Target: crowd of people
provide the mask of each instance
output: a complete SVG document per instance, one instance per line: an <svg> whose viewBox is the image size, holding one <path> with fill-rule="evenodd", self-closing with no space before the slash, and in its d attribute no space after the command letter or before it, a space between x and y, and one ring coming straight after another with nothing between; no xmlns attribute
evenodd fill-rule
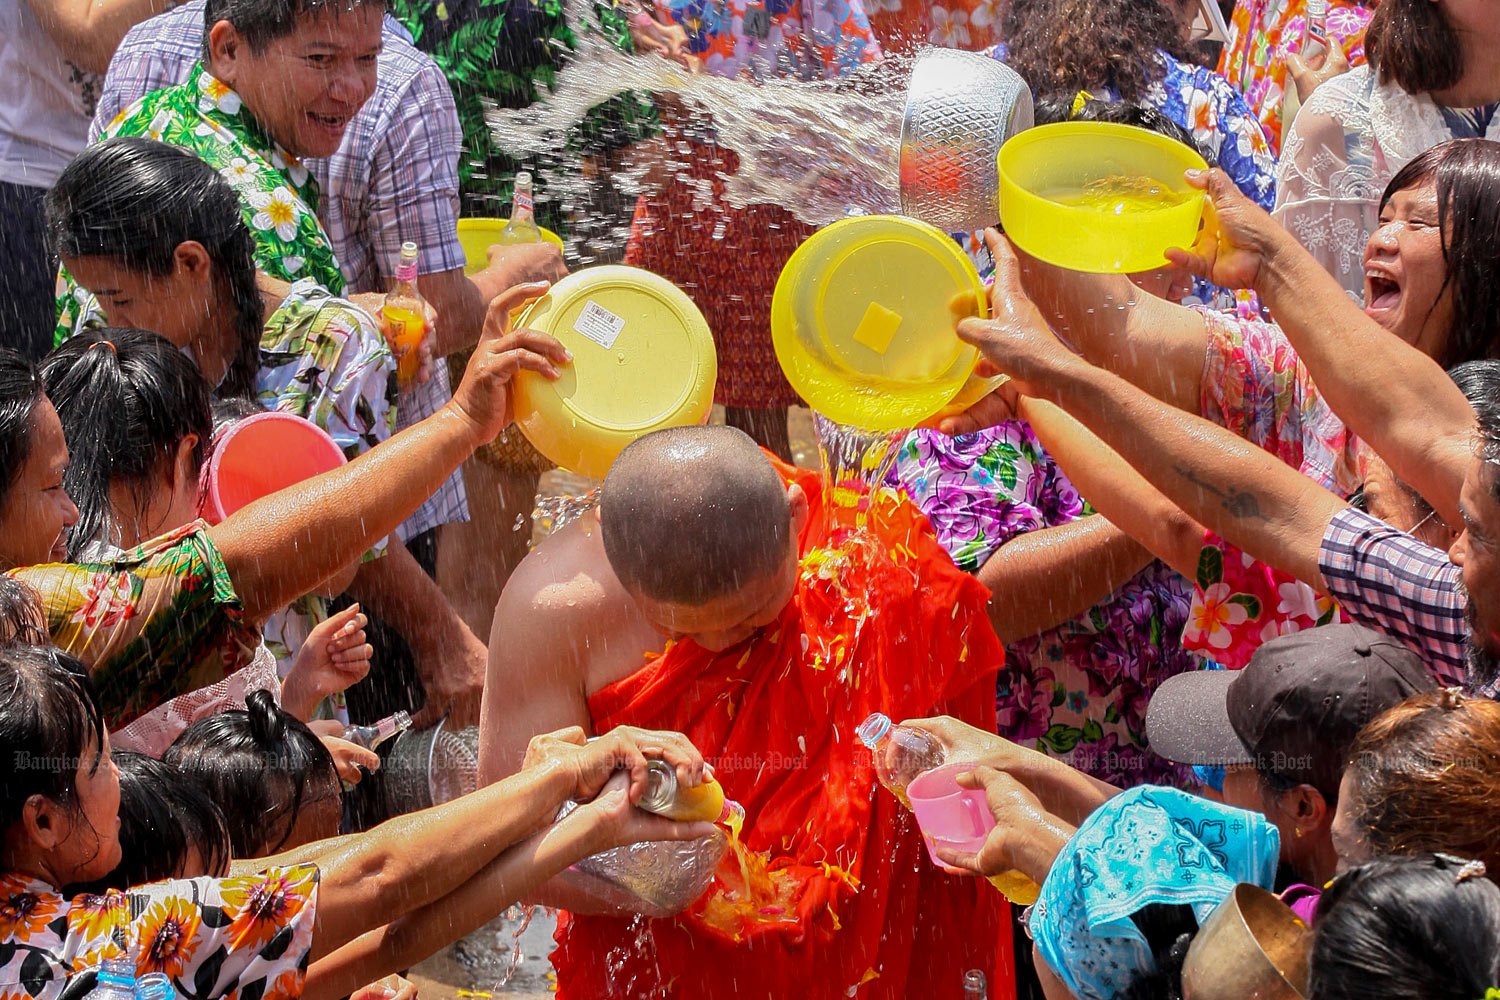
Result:
<svg viewBox="0 0 1500 1000"><path fill-rule="evenodd" d="M562 997L1033 997L1091 999L1242 995L1211 919L1250 885L1306 934L1305 979L1278 997L1494 1000L1500 989L1500 16L1481 0L655 0L0 0L0 885L0 998L78 1000L124 967L196 1000L412 999L404 971L523 901L561 910L552 961ZM1144 274L1080 274L1033 259L997 229L954 237L986 267L990 317L955 329L1006 382L969 408L901 438L884 483L853 482L794 465L787 410L799 403L770 346L770 295L791 252L814 231L784 205L731 205L725 183L740 166L704 109L667 95L626 92L591 110L550 158L519 157L485 111L529 106L583 62L592 33L628 54L761 83L880 76L925 43L984 51L1031 85L1039 124L1083 119L1143 127L1200 152L1211 169L1188 176L1208 205L1199 238ZM622 260L668 277L696 300L715 336L724 424L655 431L621 452L584 516L534 541L529 518L548 462L516 431L515 375L560 379L574 359L558 341L514 322L613 220L629 227ZM855 729L876 711L929 734L996 821L980 849L934 855ZM220 517L206 517L206 469L229 432L266 410L301 417L322 429L349 461ZM392 746L446 730L478 744L465 795L397 796ZM536 216L568 243L501 244L470 261L458 236L460 216L502 216L523 167L539 176ZM740 805L743 829L666 818L639 808L662 762L688 790L714 780ZM415 243L429 334L404 378L381 309L406 244ZM415 729L373 750L359 729L404 713ZM1013 904L988 881L1020 874L1039 892ZM597 858L640 869L635 880L601 878ZM629 203L610 179L627 173L642 187Z"/></svg>

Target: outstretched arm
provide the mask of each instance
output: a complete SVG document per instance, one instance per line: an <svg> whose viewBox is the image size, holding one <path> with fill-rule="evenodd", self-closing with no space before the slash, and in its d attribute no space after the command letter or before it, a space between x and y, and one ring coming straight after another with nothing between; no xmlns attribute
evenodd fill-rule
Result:
<svg viewBox="0 0 1500 1000"><path fill-rule="evenodd" d="M1253 287L1272 313L1331 409L1388 463L1397 476L1417 490L1449 524L1459 524L1458 497L1470 459L1474 414L1469 402L1436 361L1368 318L1334 279L1284 228L1241 194L1220 170L1194 180L1210 192L1215 220L1192 253L1174 249L1169 255L1201 276L1229 287Z"/></svg>
<svg viewBox="0 0 1500 1000"><path fill-rule="evenodd" d="M1274 457L1208 421L1158 401L1117 376L1089 364L1061 345L1022 289L1018 265L1007 244L995 233L991 246L997 261L994 320L964 320L958 335L981 348L990 362L1013 377L1021 394L1055 402L1084 424L1181 510L1251 554L1321 589L1318 557L1322 538L1330 520L1346 504Z"/></svg>
<svg viewBox="0 0 1500 1000"><path fill-rule="evenodd" d="M483 337L453 398L438 412L358 457L351 463L254 502L210 530L248 617L259 620L313 589L338 568L351 563L414 512L479 445L493 438L513 417L509 380L523 368L553 379L570 356L554 339L534 332L509 330L509 310L546 290L544 283L515 287L494 301Z"/></svg>

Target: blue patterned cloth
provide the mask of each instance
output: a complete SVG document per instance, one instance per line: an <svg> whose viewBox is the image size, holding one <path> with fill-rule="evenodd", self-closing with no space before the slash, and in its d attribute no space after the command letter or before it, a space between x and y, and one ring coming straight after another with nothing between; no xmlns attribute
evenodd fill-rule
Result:
<svg viewBox="0 0 1500 1000"><path fill-rule="evenodd" d="M1262 815L1233 808L1171 788L1142 786L1110 799L1084 822L1053 864L1029 919L1032 936L1044 960L1079 1000L1114 1000L1138 979L1157 970L1145 938L1131 916L1150 904L1189 905L1201 923L1238 883L1248 882L1271 890L1279 855L1279 832Z"/></svg>

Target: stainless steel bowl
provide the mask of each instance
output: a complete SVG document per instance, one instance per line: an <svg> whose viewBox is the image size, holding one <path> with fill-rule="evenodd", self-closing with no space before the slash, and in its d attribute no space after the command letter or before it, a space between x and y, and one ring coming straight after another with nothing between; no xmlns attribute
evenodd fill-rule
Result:
<svg viewBox="0 0 1500 1000"><path fill-rule="evenodd" d="M399 815L439 805L477 789L478 731L474 728L449 732L441 721L437 726L422 730L408 730L397 737L383 764L385 796L390 815Z"/></svg>
<svg viewBox="0 0 1500 1000"><path fill-rule="evenodd" d="M1012 135L1029 127L1034 123L1032 96L1026 81L1004 64L985 55L958 50L934 48L921 51L914 62L902 124L900 166L902 212L951 232L975 230L998 223L998 156L1001 145Z"/></svg>

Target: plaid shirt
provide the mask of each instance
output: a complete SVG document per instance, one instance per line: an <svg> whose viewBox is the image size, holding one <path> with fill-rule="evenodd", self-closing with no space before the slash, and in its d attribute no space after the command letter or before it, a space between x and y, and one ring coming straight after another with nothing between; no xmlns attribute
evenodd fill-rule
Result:
<svg viewBox="0 0 1500 1000"><path fill-rule="evenodd" d="M1353 620L1399 640L1424 659L1439 684L1468 686L1474 693L1493 698L1500 692L1500 683L1472 684L1468 661L1471 631L1466 618L1467 596L1461 583L1461 572L1443 550L1429 546L1366 513L1347 507L1332 519L1321 543L1319 565L1329 593Z"/></svg>
<svg viewBox="0 0 1500 1000"><path fill-rule="evenodd" d="M321 188L320 216L349 285L345 294L384 291L393 279L402 241L415 241L422 249L420 272L431 273L463 268L466 258L457 237L459 126L452 94L439 66L412 45L408 32L387 15L375 92L349 125L339 150L331 157L304 161ZM131 28L112 59L89 134L95 140L118 113L143 95L183 82L203 51L205 0L194 0ZM442 524L469 519L462 475L457 472L399 529L404 539ZM397 429L409 426L437 411L451 395L446 365L435 365L433 380L402 393L397 410Z"/></svg>

